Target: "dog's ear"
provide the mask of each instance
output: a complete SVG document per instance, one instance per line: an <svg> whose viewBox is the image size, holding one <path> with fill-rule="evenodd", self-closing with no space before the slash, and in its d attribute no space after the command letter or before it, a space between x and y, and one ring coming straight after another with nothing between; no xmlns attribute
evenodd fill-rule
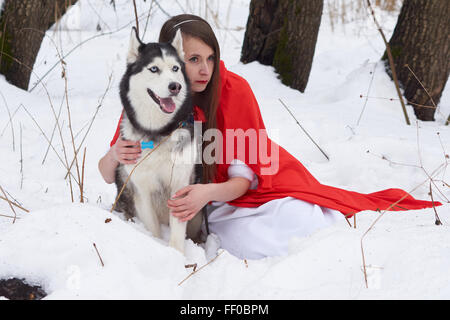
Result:
<svg viewBox="0 0 450 320"><path fill-rule="evenodd" d="M135 27L133 27L132 30L130 38L129 49L127 57L127 63L129 64L133 63L137 60L139 48L143 44L141 40L140 40Z"/></svg>
<svg viewBox="0 0 450 320"><path fill-rule="evenodd" d="M180 30L179 28L176 32L175 36L171 44L176 50L181 60L184 61L183 41L182 35Z"/></svg>

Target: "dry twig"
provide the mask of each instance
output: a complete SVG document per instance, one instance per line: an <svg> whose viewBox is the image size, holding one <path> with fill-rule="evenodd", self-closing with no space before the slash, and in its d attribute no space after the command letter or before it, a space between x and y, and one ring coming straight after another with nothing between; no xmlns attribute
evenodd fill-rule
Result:
<svg viewBox="0 0 450 320"><path fill-rule="evenodd" d="M13 60L17 63L23 66L28 69L35 75L36 75L32 68L25 64L23 62L16 58L4 52L1 53ZM50 141L42 129L34 118L28 111L23 104L19 105L25 110L35 123L37 125L41 132L49 143L50 145L51 143ZM41 82L41 84L44 89L49 100L50 105L54 115L56 116L52 101L49 93L45 85ZM68 166L66 154L65 153L66 163L65 165L64 162L59 155L59 154L53 146L52 147L52 148L55 152L60 161L61 161L66 168L68 168ZM69 180L70 184L70 188L72 201L73 203L73 193L72 188L71 179ZM65 154L64 143L63 141L63 143L63 148ZM43 32L39 30L35 31L41 32ZM33 29L29 28L31 30L36 30L34 29ZM62 140L62 135L61 138Z"/></svg>
<svg viewBox="0 0 450 320"><path fill-rule="evenodd" d="M80 202L83 203L84 203L84 198L83 194L84 190L84 179L85 163L86 147L84 149L82 165L82 172L81 181L80 192L81 190L80 198Z"/></svg>
<svg viewBox="0 0 450 320"><path fill-rule="evenodd" d="M442 224L437 212L436 208L434 204L434 200L432 190L432 185L434 185L439 192L448 203L449 201L436 185L434 178L441 170L445 171L448 165L448 157L445 153L445 150L442 144L442 141L440 141L444 154L444 163L438 166L430 175L424 167L420 150L420 144L419 129L418 122L416 122L417 126L417 141L418 155L420 166L403 164L391 161L384 156L382 156L382 160L387 160L389 163L398 165L409 166L419 168L424 172L427 177L428 178L408 193L411 193L420 187L427 182L430 182L429 189L429 193L435 214L435 224L438 225ZM363 240L367 234L380 219L386 211L388 211L409 195L407 194L394 203L390 205L387 209L382 212L366 231L361 238L361 248L363 264L363 268L366 286L367 288L368 286L365 258L363 244Z"/></svg>
<svg viewBox="0 0 450 320"><path fill-rule="evenodd" d="M136 4L135 0L133 0L134 11L135 15L135 19L136 27L137 35L139 35L139 25L137 11Z"/></svg>
<svg viewBox="0 0 450 320"><path fill-rule="evenodd" d="M381 211L379 215L375 220L369 227L362 236L360 240L360 244L362 256L363 264L363 269L366 287L367 288L368 288L368 284L366 268L366 264L363 243L363 241L367 234L372 230L374 226L381 218L384 214L403 200L411 193L413 192L427 182L442 169L442 167L446 166L448 164L444 163L439 166L434 170L430 176L430 178L428 178L424 181L418 185L398 200L390 205L386 210Z"/></svg>
<svg viewBox="0 0 450 320"><path fill-rule="evenodd" d="M0 190L3 194L5 198L14 214L13 224L14 222L15 224L16 218L17 220L17 215L12 205L12 203L8 198L6 194L1 185L0 186Z"/></svg>
<svg viewBox="0 0 450 320"><path fill-rule="evenodd" d="M5 131L8 126L8 125L12 125L12 120L16 114L19 109L20 109L20 104L16 109L12 115L10 119L3 128L1 133L0 136L1 137L3 136Z"/></svg>
<svg viewBox="0 0 450 320"><path fill-rule="evenodd" d="M78 161L73 132L72 127L71 115L69 103L68 98L68 85L67 72L65 68L66 63L61 58L60 63L61 61L62 73L64 79L66 96L66 102L68 117L69 131L71 135L72 148L73 148L74 155L77 173L78 181L78 185L80 189L80 194L82 194L82 188L80 174L79 166ZM70 169L67 159L66 160L66 164L70 171ZM70 175L69 177L69 182L71 187L72 187ZM72 195L72 203L73 201L73 193ZM59 55L59 51L57 50L58 51L58 55Z"/></svg>
<svg viewBox="0 0 450 320"><path fill-rule="evenodd" d="M397 98L376 97L370 96L366 96L361 94L360 97L360 98L373 99L380 99L392 101L399 101L399 99ZM407 103L414 106L422 108L428 108L435 109L435 107L433 106L419 104L412 102L408 100L406 100Z"/></svg>
<svg viewBox="0 0 450 320"><path fill-rule="evenodd" d="M177 285L179 286L196 273L214 261L225 251L223 249L221 252L217 254L214 258L204 265L198 269L194 271L190 274Z"/></svg>
<svg viewBox="0 0 450 320"><path fill-rule="evenodd" d="M142 39L145 39L145 36L147 29L148 24L150 17L154 2L154 0L152 0L150 4L150 8L149 8L146 21L143 34L142 37Z"/></svg>
<svg viewBox="0 0 450 320"><path fill-rule="evenodd" d="M429 187L430 191L430 195L433 206L433 207L435 214L435 224L438 225L442 225L442 223L438 215L436 208L434 204L433 194L432 192L432 188L431 181Z"/></svg>
<svg viewBox="0 0 450 320"><path fill-rule="evenodd" d="M97 248L95 243L93 243L93 245L95 249L101 263L102 267L104 267L104 264L102 259Z"/></svg>
<svg viewBox="0 0 450 320"><path fill-rule="evenodd" d="M5 104L5 106L7 110L9 118L9 123L11 124L12 136L12 141L13 151L15 151L15 137L13 125L12 116L10 112L10 110L7 102L2 92L0 90L0 95L1 95Z"/></svg>
<svg viewBox="0 0 450 320"><path fill-rule="evenodd" d="M20 217L15 217L7 215L0 214L1 217L3 217L15 219L20 219Z"/></svg>
<svg viewBox="0 0 450 320"><path fill-rule="evenodd" d="M197 263L193 263L195 264L189 264L185 265L185 268L193 268L193 272L195 272L197 267Z"/></svg>
<svg viewBox="0 0 450 320"><path fill-rule="evenodd" d="M22 103L21 106L31 118L39 129L44 137L51 146L52 150L53 149L57 156L60 161L67 170L67 167L64 162L61 158L59 154L51 143L49 139L45 133L39 125L35 119L31 114ZM73 193L72 195L72 200L73 198ZM73 176L71 172L71 176ZM71 191L72 193L72 189L71 187Z"/></svg>
<svg viewBox="0 0 450 320"><path fill-rule="evenodd" d="M29 213L29 210L28 210L24 208L18 204L14 202L13 202L6 198L2 196L0 196L0 199L4 200L8 202L12 205L28 213Z"/></svg>
<svg viewBox="0 0 450 320"><path fill-rule="evenodd" d="M74 163L75 159L77 156L87 136L91 129L93 123L100 109L103 104L104 98L111 88L112 78L112 73L111 73L108 79L108 84L106 89L102 96L94 114L90 122L87 130L84 135L82 140L75 153L74 159L72 161L67 171L65 178L66 179Z"/></svg>
<svg viewBox="0 0 450 320"><path fill-rule="evenodd" d="M56 119L55 125L54 125L50 139L50 142L48 146L45 154L41 164L43 165L45 161L51 146L50 145L53 140L54 134L59 123L59 119L61 114L63 104L65 97L65 96L63 96L58 113L58 115ZM65 95L65 93L63 94Z"/></svg>
<svg viewBox="0 0 450 320"><path fill-rule="evenodd" d="M134 22L135 21L134 19L129 22L123 26L113 31L105 33L98 34L84 40L79 43L70 50L65 54L61 58L64 59L67 57L77 49L87 42L88 42L99 37L110 35L118 32L124 29ZM32 92L53 69L60 63L58 59L58 61L54 63L52 67L41 77L39 78L38 76L38 80L28 92ZM141 17L145 15L145 13L144 13L139 16L140 21ZM2 49L2 53L4 53L3 51Z"/></svg>
<svg viewBox="0 0 450 320"><path fill-rule="evenodd" d="M280 102L294 119L298 125L304 132L308 137L321 152L326 158L328 161L330 160L328 156L320 147L309 134L301 125L287 106L280 98L279 100Z"/></svg>
<svg viewBox="0 0 450 320"><path fill-rule="evenodd" d="M429 177L431 183L435 186L439 193L443 198L446 202L450 202L448 198L443 194L435 183L434 181L425 169L423 165L422 159L420 151L419 129L418 121L416 119L417 133L417 139L418 155L422 171L426 174L425 175ZM448 164L447 160L445 159L445 163L444 171Z"/></svg>
<svg viewBox="0 0 450 320"><path fill-rule="evenodd" d="M356 126L360 125L359 124L366 107L368 100L369 96L368 98L371 89L375 73L377 65L377 63L376 63L372 72L370 73L372 74L371 78L367 92L365 101L361 112L357 121ZM362 95L359 96L362 98Z"/></svg>
<svg viewBox="0 0 450 320"><path fill-rule="evenodd" d="M438 109L432 97L428 91L420 80L413 71L407 63L405 66L411 73L412 73L415 78L419 83L422 87L430 99L430 100L433 105L432 109L438 110Z"/></svg>
<svg viewBox="0 0 450 320"><path fill-rule="evenodd" d="M379 32L380 32L381 35L386 47L386 51L388 56L388 59L392 74L396 89L398 95L400 100L404 116L407 124L410 125L409 117L408 117L406 109L400 89L399 85L396 71L393 58L389 44L387 41L383 31L376 18L375 15L374 11L370 2L370 0L367 0L367 3L370 9L371 14Z"/></svg>
<svg viewBox="0 0 450 320"><path fill-rule="evenodd" d="M22 125L20 122L20 170L21 176L20 189L22 189L23 185L23 160L22 143Z"/></svg>

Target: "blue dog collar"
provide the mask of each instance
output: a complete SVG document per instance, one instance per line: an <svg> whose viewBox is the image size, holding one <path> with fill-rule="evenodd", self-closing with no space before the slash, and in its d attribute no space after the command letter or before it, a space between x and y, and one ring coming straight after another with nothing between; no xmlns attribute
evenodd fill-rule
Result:
<svg viewBox="0 0 450 320"><path fill-rule="evenodd" d="M144 142L143 140L141 143L141 149L147 149L145 148L153 149L154 147L154 142L152 141Z"/></svg>
<svg viewBox="0 0 450 320"><path fill-rule="evenodd" d="M154 141L151 140L147 142L143 141L141 143L141 149L147 149L145 148L152 149L154 148ZM191 113L187 121L185 121L181 122L181 127L185 127L189 125L187 124L191 124L191 126L194 122L194 117Z"/></svg>

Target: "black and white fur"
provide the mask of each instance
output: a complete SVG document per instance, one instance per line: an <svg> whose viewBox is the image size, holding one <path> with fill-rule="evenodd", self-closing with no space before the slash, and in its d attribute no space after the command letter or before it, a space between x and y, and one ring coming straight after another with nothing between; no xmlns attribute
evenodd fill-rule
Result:
<svg viewBox="0 0 450 320"><path fill-rule="evenodd" d="M159 147L138 166L132 174L116 206L118 211L123 211L129 217L137 216L154 236L161 237L160 224L168 224L170 228L170 246L184 253L184 242L186 234L191 238L197 238L201 229L202 215L198 214L187 224L170 215L166 202L176 191L199 180L198 171L195 167L198 160L188 162L182 153L198 156L199 150L192 123L188 122L180 128L180 124L192 117L192 107L189 81L185 72L184 57L181 34L179 30L171 44L167 43L142 43L133 27L127 59L127 69L120 83L120 95L124 110L120 131L123 139L135 141L154 141L154 145ZM134 165L124 165L120 164L116 170L116 185L119 193ZM168 98L172 98L172 107L166 108L164 103ZM152 149L142 149L142 154L138 161L147 155ZM169 139L161 141L170 134ZM171 110L175 104L173 112Z"/></svg>

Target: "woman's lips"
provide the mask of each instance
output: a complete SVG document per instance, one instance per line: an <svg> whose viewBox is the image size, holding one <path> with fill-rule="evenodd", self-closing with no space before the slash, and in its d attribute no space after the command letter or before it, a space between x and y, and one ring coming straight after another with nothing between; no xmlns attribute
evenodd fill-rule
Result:
<svg viewBox="0 0 450 320"><path fill-rule="evenodd" d="M208 82L208 80L199 80L197 81L196 82L196 83L203 84L207 84Z"/></svg>

